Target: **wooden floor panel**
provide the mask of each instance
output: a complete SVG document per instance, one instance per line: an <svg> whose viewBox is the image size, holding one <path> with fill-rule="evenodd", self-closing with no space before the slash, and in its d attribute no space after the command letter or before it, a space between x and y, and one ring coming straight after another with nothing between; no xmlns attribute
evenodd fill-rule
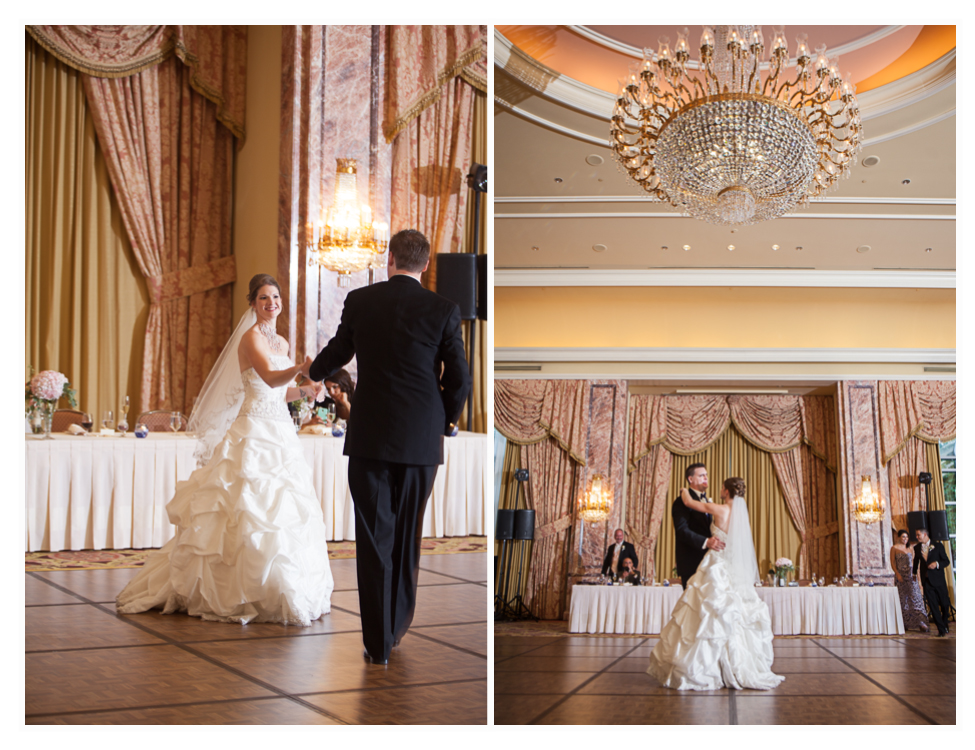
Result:
<svg viewBox="0 0 975 750"><path fill-rule="evenodd" d="M386 668L369 664L362 659L362 640L354 559L331 561L336 584L332 612L306 628L267 623L244 625L206 621L180 613L165 615L158 611L118 616L114 608L115 596L138 573L138 569L58 571L25 575L25 722L31 724L158 724L257 725L375 723L485 724L488 715L487 596L484 554L445 555L420 571L416 628L393 653Z"/></svg>
<svg viewBox="0 0 975 750"><path fill-rule="evenodd" d="M593 637L574 634L563 636L519 636L509 634L495 636L495 691L494 720L496 724L837 724L955 724L955 641L943 639L858 638L774 639L773 671L787 678L773 690L676 691L664 687L646 672L650 653L658 642L656 638Z"/></svg>
<svg viewBox="0 0 975 750"><path fill-rule="evenodd" d="M450 555L421 555L420 564L421 571L431 571L473 582L487 582L487 573L488 557L486 552L482 553L470 553Z"/></svg>
<svg viewBox="0 0 975 750"><path fill-rule="evenodd" d="M351 691L303 696L304 700L320 707L350 724L485 724L487 720L487 680L482 680L426 686L416 686L379 690Z"/></svg>

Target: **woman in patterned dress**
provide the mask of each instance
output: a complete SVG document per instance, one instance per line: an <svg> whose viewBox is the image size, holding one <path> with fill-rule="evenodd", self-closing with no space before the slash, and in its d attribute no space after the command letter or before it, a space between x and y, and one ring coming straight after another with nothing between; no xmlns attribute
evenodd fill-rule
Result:
<svg viewBox="0 0 975 750"><path fill-rule="evenodd" d="M909 537L908 531L900 529L897 533L898 542L893 545L890 552L892 568L894 572L904 621L905 630L918 629L922 632L928 632L928 619L920 587L912 572L913 554L911 549L908 545Z"/></svg>

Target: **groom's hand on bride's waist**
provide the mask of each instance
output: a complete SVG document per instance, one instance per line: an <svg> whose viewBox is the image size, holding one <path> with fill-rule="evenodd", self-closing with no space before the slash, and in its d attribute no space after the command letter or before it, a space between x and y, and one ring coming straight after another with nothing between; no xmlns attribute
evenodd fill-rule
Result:
<svg viewBox="0 0 975 750"><path fill-rule="evenodd" d="M718 551L725 549L725 543L715 537L709 537L706 542L706 548Z"/></svg>

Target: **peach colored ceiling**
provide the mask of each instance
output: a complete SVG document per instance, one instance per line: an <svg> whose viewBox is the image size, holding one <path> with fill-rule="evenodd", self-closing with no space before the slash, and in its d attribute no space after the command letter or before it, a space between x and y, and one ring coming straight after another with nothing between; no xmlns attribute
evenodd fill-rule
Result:
<svg viewBox="0 0 975 750"><path fill-rule="evenodd" d="M606 91L614 92L634 58L596 43L562 26L498 25L498 31L523 51L548 67L576 80ZM955 26L907 26L864 47L842 55L840 61L841 71L850 73L860 93L905 76L936 60L955 47ZM785 26L791 52L795 50L797 34L806 32L811 50L825 43L827 50L856 41L883 27L877 26ZM631 46L656 48L658 37L665 33L674 44L679 26L591 26L592 30ZM688 36L692 49L696 49L701 32L701 26L691 26ZM772 27L764 27L767 41Z"/></svg>

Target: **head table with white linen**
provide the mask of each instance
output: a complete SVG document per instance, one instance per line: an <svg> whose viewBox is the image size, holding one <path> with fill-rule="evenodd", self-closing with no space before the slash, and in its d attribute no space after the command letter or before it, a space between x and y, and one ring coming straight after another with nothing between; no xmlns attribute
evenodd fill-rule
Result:
<svg viewBox="0 0 975 750"><path fill-rule="evenodd" d="M769 608L773 635L811 634L828 636L849 635L899 635L905 632L897 588L884 586L829 587L760 587L755 590ZM658 634L669 619L673 609L683 592L682 586L613 586L575 585L572 590L569 612L569 632L581 633Z"/></svg>
<svg viewBox="0 0 975 750"><path fill-rule="evenodd" d="M130 433L123 437L54 435L48 440L26 436L26 551L145 548L160 547L175 534L164 507L174 494L177 481L186 480L195 467L193 453L197 439L184 434L152 433L146 438L136 438ZM484 434L461 432L457 437L444 439L444 463L440 468L423 518L423 537L483 535L488 527L487 444ZM342 455L344 439L301 434L301 440L331 541L354 540L354 514L347 479L348 458Z"/></svg>

